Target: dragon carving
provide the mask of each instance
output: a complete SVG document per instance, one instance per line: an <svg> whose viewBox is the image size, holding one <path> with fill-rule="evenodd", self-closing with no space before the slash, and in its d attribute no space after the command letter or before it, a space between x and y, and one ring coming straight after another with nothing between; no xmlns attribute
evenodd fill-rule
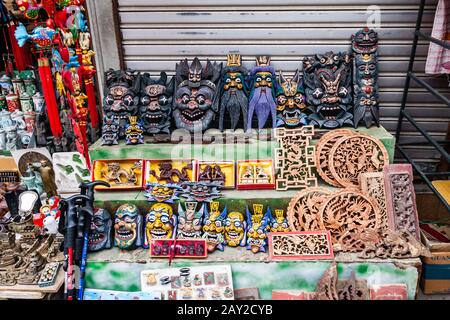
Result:
<svg viewBox="0 0 450 320"><path fill-rule="evenodd" d="M138 165L136 164L131 168L128 171L120 167L120 164L116 162L111 162L113 163L107 163L107 168L102 169L101 173L102 177L106 179L109 182L114 182L117 184L122 184L122 178L126 179L126 183L130 182L134 184L137 182L136 172L133 170L138 169Z"/></svg>
<svg viewBox="0 0 450 320"><path fill-rule="evenodd" d="M150 170L150 175L154 176L158 181L158 182L162 181L166 181L167 183L172 184L181 182L190 181L188 170L194 169L191 163L188 164L180 170L173 168L172 164L167 162L163 162L159 164L159 170L160 172L159 177L154 170ZM179 180L177 181L173 180L174 175Z"/></svg>

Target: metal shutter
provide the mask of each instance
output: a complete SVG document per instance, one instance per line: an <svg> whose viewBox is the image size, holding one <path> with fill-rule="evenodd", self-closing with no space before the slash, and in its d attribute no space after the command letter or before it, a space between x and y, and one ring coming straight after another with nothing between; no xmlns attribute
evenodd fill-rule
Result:
<svg viewBox="0 0 450 320"><path fill-rule="evenodd" d="M218 61L224 61L228 51L237 51L242 54L245 66L251 67L254 63L254 56L260 54L272 55L272 63L275 68L292 73L301 66L301 60L306 55L328 51L345 51L349 49L351 35L366 24L369 14L367 10L375 1L381 10L381 29L377 30L379 34L380 74L380 105L383 125L391 132L395 130L417 14L419 0L344 0L340 1L330 0L228 0L226 4L213 0L117 0L119 27L122 39L123 66L157 75L162 70L174 74L175 63L186 57L190 59L196 56L203 60L207 58ZM408 106L413 116L436 138L444 139L447 129L450 110L422 89L416 87L410 91ZM415 68L420 77L426 79L445 94L449 92L447 83L444 79L425 76L424 67L428 46L426 42L420 42ZM424 162L435 163L439 156L426 147L411 146L412 156ZM437 0L429 0L424 16L424 30L431 32ZM423 141L407 121L404 126L404 141Z"/></svg>

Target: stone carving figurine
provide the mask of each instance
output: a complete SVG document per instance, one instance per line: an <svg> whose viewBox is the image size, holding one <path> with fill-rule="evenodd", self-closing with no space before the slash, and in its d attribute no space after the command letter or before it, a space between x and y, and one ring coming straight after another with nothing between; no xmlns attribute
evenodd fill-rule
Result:
<svg viewBox="0 0 450 320"><path fill-rule="evenodd" d="M375 31L366 27L352 36L352 49L354 58L353 63L354 104L354 124L355 129L362 120L368 129L373 124L379 126L378 83L377 85L378 70L378 66L377 62L378 54L377 50L378 46L378 37Z"/></svg>
<svg viewBox="0 0 450 320"><path fill-rule="evenodd" d="M139 113L145 133L152 135L157 134L170 134L170 121L172 113L172 104L174 88L174 78L167 84L167 75L165 72L161 72L159 80L152 79L148 73L143 74L140 78L140 102Z"/></svg>
<svg viewBox="0 0 450 320"><path fill-rule="evenodd" d="M58 194L57 191L57 187L55 181L55 174L52 165L46 160L41 160L40 162L39 169L40 175L41 175L44 186L45 192L46 192L48 197L56 196Z"/></svg>
<svg viewBox="0 0 450 320"><path fill-rule="evenodd" d="M176 67L176 87L174 99L173 115L176 127L185 129L192 133L195 131L204 131L209 128L218 110L219 97L218 90L218 83L219 83L222 64L212 64L208 59L205 66L202 66L199 59L196 57L189 66L187 59L181 61Z"/></svg>
<svg viewBox="0 0 450 320"><path fill-rule="evenodd" d="M292 78L286 78L281 71L279 71L277 93L277 126L280 127L294 128L299 126L308 124L308 116L305 112L307 109L303 86L298 69L295 74Z"/></svg>
<svg viewBox="0 0 450 320"><path fill-rule="evenodd" d="M306 100L312 114L309 115L310 124L323 128L334 128L341 127L346 124L353 125L352 101L352 96L350 66L351 59L349 55L345 53L338 53L328 52L322 55L317 55L310 57L305 57L303 61L303 66Z"/></svg>
<svg viewBox="0 0 450 320"><path fill-rule="evenodd" d="M242 119L245 132L247 129L248 105L248 89L245 80L248 72L247 69L242 66L241 61L241 56L238 54L229 54L227 57L227 66L223 68L222 73L221 93L219 125L220 132L224 130L225 115L228 114L231 121L231 129L235 130L242 115Z"/></svg>
<svg viewBox="0 0 450 320"><path fill-rule="evenodd" d="M262 129L265 125L270 115L272 119L272 128L276 128L276 115L277 105L275 95L275 70L270 65L270 57L266 56L259 56L256 58L257 64L251 71L249 78L251 92L250 92L248 116L247 121L247 131L252 130L252 123L255 112L258 120L258 128Z"/></svg>
<svg viewBox="0 0 450 320"><path fill-rule="evenodd" d="M7 127L5 128L6 136L6 149L10 151L14 151L20 149L21 147L21 142L19 138L16 125L12 125L14 126Z"/></svg>

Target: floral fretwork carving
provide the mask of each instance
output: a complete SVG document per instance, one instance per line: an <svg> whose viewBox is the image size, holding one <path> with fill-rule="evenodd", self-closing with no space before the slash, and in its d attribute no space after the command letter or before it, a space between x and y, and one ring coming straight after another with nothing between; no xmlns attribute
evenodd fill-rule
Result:
<svg viewBox="0 0 450 320"><path fill-rule="evenodd" d="M290 202L287 211L287 216L290 228L293 231L307 231L320 230L319 220L318 216L321 205L325 200L327 196L331 194L331 190L324 188L319 187L315 188L308 188L299 192Z"/></svg>
<svg viewBox="0 0 450 320"><path fill-rule="evenodd" d="M328 259L333 258L333 253L330 239L330 235L328 231L313 231L311 232L273 233L269 234L269 239L271 259L275 260L296 259Z"/></svg>
<svg viewBox="0 0 450 320"><path fill-rule="evenodd" d="M388 226L388 217L386 207L386 196L384 182L384 174L381 172L374 172L372 173L363 173L360 175L361 187L362 191L366 193L377 201L380 209L380 213L381 223L380 228L382 229Z"/></svg>
<svg viewBox="0 0 450 320"><path fill-rule="evenodd" d="M275 166L279 173L277 177L276 190L282 190L317 186L317 178L313 172L311 167L315 167L315 147L309 144L314 134L314 126L305 126L299 129L293 129L277 128L276 135L280 148L276 148L275 162Z"/></svg>
<svg viewBox="0 0 450 320"><path fill-rule="evenodd" d="M336 181L344 187L359 187L359 174L365 172L379 172L383 170L383 167L389 163L389 157L386 149L380 141L367 135L361 134L355 134L355 135L344 137L338 140L330 151L329 160L329 164L330 170Z"/></svg>
<svg viewBox="0 0 450 320"><path fill-rule="evenodd" d="M346 232L361 231L369 229L379 229L381 222L379 209L375 200L357 190L348 189L343 191L335 193L328 197L321 207L319 214L319 222L322 229L330 230L334 245Z"/></svg>

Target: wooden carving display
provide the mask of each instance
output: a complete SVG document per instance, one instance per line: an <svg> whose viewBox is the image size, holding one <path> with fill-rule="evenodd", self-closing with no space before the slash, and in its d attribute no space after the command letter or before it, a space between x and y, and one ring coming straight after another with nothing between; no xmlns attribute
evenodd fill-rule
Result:
<svg viewBox="0 0 450 320"><path fill-rule="evenodd" d="M332 262L331 266L326 270L321 278L318 283L316 289L317 296L317 300L339 300L337 289L337 281L338 277L337 272L337 267L335 262Z"/></svg>
<svg viewBox="0 0 450 320"><path fill-rule="evenodd" d="M321 259L333 259L334 256L332 248L330 235L329 231L309 231L305 232L281 232L269 233L269 252L271 260L286 260Z"/></svg>
<svg viewBox="0 0 450 320"><path fill-rule="evenodd" d="M288 130L290 129L280 128L276 129L276 137L280 147L275 150L275 167L278 171L276 186L276 190L284 190L317 186L317 178L312 171L312 167L315 167L315 147L310 145L311 140L314 134L314 126L303 126L302 128Z"/></svg>
<svg viewBox="0 0 450 320"><path fill-rule="evenodd" d="M381 222L379 209L375 200L357 190L348 189L330 195L321 207L319 214L319 222L322 229L330 230L333 243L337 243L339 238L349 231L360 231L370 229L379 229Z"/></svg>
<svg viewBox="0 0 450 320"><path fill-rule="evenodd" d="M329 195L331 194L331 191L325 188L318 187L314 188L308 188L299 192L290 202L287 211L287 217L290 229L293 231L310 231L319 230L322 228L319 224L319 211L321 206Z"/></svg>
<svg viewBox="0 0 450 320"><path fill-rule="evenodd" d="M386 191L387 210L389 219L389 227L397 231L404 231L415 235L417 239L420 239L419 222L416 204L415 194L414 190L412 168L410 164L396 164L386 166L384 170L385 185Z"/></svg>
<svg viewBox="0 0 450 320"><path fill-rule="evenodd" d="M386 149L380 141L368 135L362 134L356 134L344 137L338 140L332 148L329 155L329 167L332 174L338 183L344 187L359 187L359 174L363 172L377 172L382 171L384 166L389 164L389 157Z"/></svg>
<svg viewBox="0 0 450 320"><path fill-rule="evenodd" d="M366 193L377 201L380 209L380 213L381 223L380 228L382 229L387 227L388 223L388 219L386 207L386 196L384 182L384 176L383 172L372 172L368 173L360 173L360 180L361 190Z"/></svg>
<svg viewBox="0 0 450 320"><path fill-rule="evenodd" d="M316 161L317 171L320 176L324 181L333 186L340 187L340 184L336 180L331 173L329 165L329 155L332 148L339 139L345 136L349 136L354 134L353 130L343 129L336 129L326 133L321 137L316 146Z"/></svg>

